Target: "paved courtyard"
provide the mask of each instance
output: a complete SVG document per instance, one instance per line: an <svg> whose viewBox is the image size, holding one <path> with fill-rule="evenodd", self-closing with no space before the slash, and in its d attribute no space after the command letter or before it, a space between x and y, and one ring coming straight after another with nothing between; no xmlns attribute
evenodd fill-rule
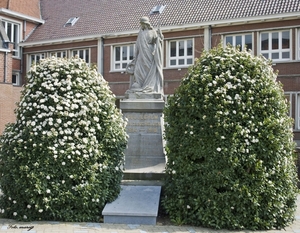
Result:
<svg viewBox="0 0 300 233"><path fill-rule="evenodd" d="M182 232L191 233L216 233L229 232L240 233L244 232L267 233L276 233L280 232L291 233L300 233L300 195L298 196L297 205L298 207L295 216L295 220L293 224L286 228L281 230L257 231L238 231L218 230L214 230L206 228L187 226L161 225L163 224L159 223L155 226L147 225L117 224L91 223L74 223L42 221L28 222L18 222L13 220L7 219L0 219L0 233L4 232L15 233L60 233L128 233L178 233Z"/></svg>

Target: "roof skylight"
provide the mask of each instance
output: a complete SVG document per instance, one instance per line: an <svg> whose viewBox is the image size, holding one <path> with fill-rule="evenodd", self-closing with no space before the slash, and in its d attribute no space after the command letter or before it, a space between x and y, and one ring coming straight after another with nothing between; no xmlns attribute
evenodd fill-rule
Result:
<svg viewBox="0 0 300 233"><path fill-rule="evenodd" d="M74 17L70 18L65 24L64 27L72 26L78 21L79 17Z"/></svg>
<svg viewBox="0 0 300 233"><path fill-rule="evenodd" d="M165 8L167 6L163 5L157 5L151 9L150 14L150 15L155 14L161 14Z"/></svg>

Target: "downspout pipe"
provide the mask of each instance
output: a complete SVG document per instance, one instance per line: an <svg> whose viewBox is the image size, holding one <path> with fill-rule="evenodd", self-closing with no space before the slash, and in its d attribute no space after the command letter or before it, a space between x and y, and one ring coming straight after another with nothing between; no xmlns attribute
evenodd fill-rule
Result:
<svg viewBox="0 0 300 233"><path fill-rule="evenodd" d="M212 47L211 45L212 39L212 28L210 24L208 28L209 32L209 49L213 48Z"/></svg>
<svg viewBox="0 0 300 233"><path fill-rule="evenodd" d="M7 81L7 66L8 60L7 62L8 58L8 52L5 52L4 63L4 83L8 82Z"/></svg>
<svg viewBox="0 0 300 233"><path fill-rule="evenodd" d="M20 73L19 80L18 84L21 86L22 86L24 82L23 77L23 69L24 65L23 52L23 47L20 47L20 55L21 59L20 63L21 61L20 68Z"/></svg>
<svg viewBox="0 0 300 233"><path fill-rule="evenodd" d="M101 37L100 38L98 41L98 52L97 65L98 71L103 77L103 73L104 67L103 69L104 63L104 39L105 38Z"/></svg>
<svg viewBox="0 0 300 233"><path fill-rule="evenodd" d="M212 34L211 25L207 26L209 27L204 28L204 49L207 51L211 49Z"/></svg>

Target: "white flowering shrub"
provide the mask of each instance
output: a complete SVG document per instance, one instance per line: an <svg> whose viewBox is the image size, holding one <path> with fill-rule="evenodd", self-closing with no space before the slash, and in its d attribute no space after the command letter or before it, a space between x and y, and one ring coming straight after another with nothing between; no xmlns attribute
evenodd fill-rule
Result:
<svg viewBox="0 0 300 233"><path fill-rule="evenodd" d="M21 99L16 111L17 117L16 123L8 125L0 141L0 169L1 173L0 186L3 193L0 199L0 207L3 217L21 220L40 220L83 221L99 221L102 210L106 202L112 201L119 195L124 157L124 151L127 141L127 136L125 130L125 123L120 112L115 106L115 97L110 90L108 84L96 70L91 68L80 58L63 59L53 57L41 60L39 64L32 66L28 76L28 82L23 91Z"/></svg>
<svg viewBox="0 0 300 233"><path fill-rule="evenodd" d="M204 53L190 70L173 96L168 99L168 105L165 110L165 119L167 123L165 131L167 144L166 149L168 160L166 171L166 175L164 205L172 220L180 224L187 224L200 225L213 228L242 229L263 229L282 228L293 222L297 189L297 180L293 155L294 148L292 128L292 120L288 115L288 108L281 85L276 80L276 75L271 66L271 62L266 60L262 57L255 57L246 51L240 51L229 46L224 49L220 46Z"/></svg>

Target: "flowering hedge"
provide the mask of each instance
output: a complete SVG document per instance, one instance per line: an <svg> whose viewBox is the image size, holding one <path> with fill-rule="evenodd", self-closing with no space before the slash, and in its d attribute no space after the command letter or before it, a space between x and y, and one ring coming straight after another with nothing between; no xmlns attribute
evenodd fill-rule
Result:
<svg viewBox="0 0 300 233"><path fill-rule="evenodd" d="M271 63L262 57L255 57L246 51L240 51L228 46L224 50L221 46L204 53L190 70L173 96L169 98L168 105L165 110L167 151L168 161L166 169L166 181L164 205L172 220L180 224L187 224L200 225L215 228L240 229L261 229L282 228L293 222L297 191L295 166L293 160L293 152L294 148L292 128L292 119L287 115L288 109L281 85L276 81L276 74L271 67Z"/></svg>
<svg viewBox="0 0 300 233"><path fill-rule="evenodd" d="M0 141L0 168L1 174L0 183L3 194L0 200L0 207L3 217L12 218L20 220L41 220L84 221L98 221L105 203L114 200L119 193L124 157L124 151L127 141L127 136L125 130L125 123L120 112L115 106L115 98L109 88L108 84L96 70L91 68L80 58L62 59L53 57L39 61L38 65L33 65L28 75L28 82L23 91L21 100L16 111L17 119L15 124L8 125Z"/></svg>

